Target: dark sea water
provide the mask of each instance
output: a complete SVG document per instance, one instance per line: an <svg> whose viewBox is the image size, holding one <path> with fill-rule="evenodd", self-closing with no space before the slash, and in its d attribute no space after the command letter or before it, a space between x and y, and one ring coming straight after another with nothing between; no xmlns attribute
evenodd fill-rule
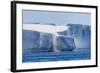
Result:
<svg viewBox="0 0 100 73"><path fill-rule="evenodd" d="M23 56L23 60L21 61L26 62L42 62L55 61L63 61L76 60L84 60L91 59L91 55L90 51L86 51L88 50L84 51L78 51L64 52L55 53L53 52L48 52L34 53L24 53Z"/></svg>

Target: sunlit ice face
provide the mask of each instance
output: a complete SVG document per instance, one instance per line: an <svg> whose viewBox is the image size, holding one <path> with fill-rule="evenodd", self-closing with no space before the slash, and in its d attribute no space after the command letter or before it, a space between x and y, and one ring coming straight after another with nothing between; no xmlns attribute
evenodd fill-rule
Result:
<svg viewBox="0 0 100 73"><path fill-rule="evenodd" d="M69 29L69 26L63 25L53 25L39 24L24 24L23 27L24 30L29 30L41 32L55 34L53 35L57 35L57 32L61 32L66 31Z"/></svg>

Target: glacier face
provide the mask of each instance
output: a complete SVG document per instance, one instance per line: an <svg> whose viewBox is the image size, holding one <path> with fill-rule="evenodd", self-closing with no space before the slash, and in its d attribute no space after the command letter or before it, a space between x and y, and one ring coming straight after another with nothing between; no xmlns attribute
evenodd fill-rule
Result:
<svg viewBox="0 0 100 73"><path fill-rule="evenodd" d="M68 51L77 50L81 50L76 48L80 48L83 49L91 48L91 43L90 45L91 41L91 27L89 25L75 24L69 24L65 26L68 27L66 26L70 27L66 30L61 32L56 33L58 34L58 36L54 35L55 34L41 32L28 30L23 30L23 52L55 52L60 51L58 52L63 51Z"/></svg>

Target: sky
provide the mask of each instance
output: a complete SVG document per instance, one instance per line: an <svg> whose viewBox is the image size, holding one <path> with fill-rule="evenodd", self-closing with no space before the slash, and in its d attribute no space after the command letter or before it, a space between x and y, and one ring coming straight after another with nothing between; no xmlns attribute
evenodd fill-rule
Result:
<svg viewBox="0 0 100 73"><path fill-rule="evenodd" d="M90 13L86 13L72 12L63 12L59 11L61 12L51 11L41 11L37 10L39 11L33 10L23 10L23 24L32 24L36 23L45 24L58 24L62 25L71 24L78 24L87 25L91 25L91 14Z"/></svg>

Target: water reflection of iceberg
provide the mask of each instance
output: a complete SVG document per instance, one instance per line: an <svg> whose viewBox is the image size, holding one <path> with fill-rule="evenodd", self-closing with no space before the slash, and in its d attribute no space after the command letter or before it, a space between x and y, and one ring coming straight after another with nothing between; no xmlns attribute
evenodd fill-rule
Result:
<svg viewBox="0 0 100 73"><path fill-rule="evenodd" d="M23 43L24 53L25 51L29 52L27 51L32 52L56 52L67 51L71 51L75 49L76 48L90 48L90 26L89 29L87 24L86 26L77 24L78 25L74 24L76 25L72 24L66 25L47 25L37 24L39 25L33 24L26 24L24 25L23 26ZM79 46L78 44L82 45L84 46ZM84 44L85 43L87 42L87 44ZM82 43L83 40L83 44Z"/></svg>

